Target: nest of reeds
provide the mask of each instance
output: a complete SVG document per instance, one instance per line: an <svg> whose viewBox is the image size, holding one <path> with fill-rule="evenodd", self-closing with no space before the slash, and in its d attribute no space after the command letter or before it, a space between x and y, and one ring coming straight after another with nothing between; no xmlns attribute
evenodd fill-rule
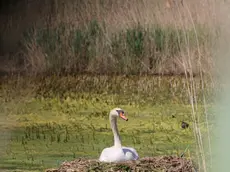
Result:
<svg viewBox="0 0 230 172"><path fill-rule="evenodd" d="M120 163L102 163L97 160L89 159L77 159L73 161L67 162L63 162L59 168L57 169L47 169L46 172L80 172L93 171L114 172L129 171L133 171L138 172L143 171L160 172L158 171L171 172L194 172L196 171L193 164L192 165L192 161L187 159L174 156L160 156L156 157L145 157L140 159L136 161L128 161Z"/></svg>

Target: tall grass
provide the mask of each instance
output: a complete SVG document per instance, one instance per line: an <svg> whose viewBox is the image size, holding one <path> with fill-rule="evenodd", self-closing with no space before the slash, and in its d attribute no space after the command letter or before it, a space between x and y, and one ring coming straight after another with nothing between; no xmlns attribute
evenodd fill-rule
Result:
<svg viewBox="0 0 230 172"><path fill-rule="evenodd" d="M163 74L167 73L174 74L183 73L185 63L188 71L188 56L192 57L192 68L194 73L198 73L197 55L196 38L199 41L203 68L203 71L208 71L210 67L210 62L212 42L216 28L215 21L215 16L207 20L210 11L214 10L213 2L186 1L183 6L176 6L171 9L166 9L163 1L139 1L135 0L129 1L113 1L109 2L103 1L74 1L70 0L64 2L55 0L47 2L46 7L38 3L33 1L26 4L18 4L18 10L6 21L7 25L0 27L3 41L8 34L7 40L12 42L12 48L14 42L20 42L19 52L15 56L20 62L20 70L28 74L50 73L82 73L86 72L95 73L139 74L146 73L151 73ZM12 31L21 37L14 40L10 39ZM26 12L24 15L19 9L20 6L24 6ZM185 6L188 6L190 13L186 10ZM186 54L189 47L190 55ZM38 9L43 9L40 13ZM204 11L200 9L207 9Z"/></svg>
<svg viewBox="0 0 230 172"><path fill-rule="evenodd" d="M171 27L161 27L157 25L151 27L145 28L139 25L135 27L119 31L111 34L107 33L105 26L93 20L86 27L79 29L70 28L63 24L54 28L36 29L32 29L25 34L25 47L26 63L28 71L33 71L34 74L46 72L61 73L83 73L85 72L103 74L116 74L165 73L172 73L176 74L184 72L180 63L181 54L185 52L188 48L192 53L196 54L196 42L194 30L184 30ZM198 40L201 44L205 44L207 40L204 38L209 38L210 36L207 30L200 29L198 35Z"/></svg>

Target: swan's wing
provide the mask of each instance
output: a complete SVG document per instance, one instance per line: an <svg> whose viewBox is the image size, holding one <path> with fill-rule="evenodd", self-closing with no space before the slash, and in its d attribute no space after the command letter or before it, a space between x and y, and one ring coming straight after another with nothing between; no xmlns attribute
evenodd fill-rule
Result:
<svg viewBox="0 0 230 172"><path fill-rule="evenodd" d="M102 161L107 162L109 158L108 155L109 157L109 148L105 148L105 150L104 148L99 158L99 161Z"/></svg>
<svg viewBox="0 0 230 172"><path fill-rule="evenodd" d="M103 149L103 150L100 156L99 161L106 162L115 162L124 161L126 157L125 158L125 154L124 154L122 149L120 148L119 148L109 147L111 148L107 148Z"/></svg>
<svg viewBox="0 0 230 172"><path fill-rule="evenodd" d="M137 152L134 148L128 147L122 147L124 153L128 161L129 160L136 160L140 157L139 156Z"/></svg>

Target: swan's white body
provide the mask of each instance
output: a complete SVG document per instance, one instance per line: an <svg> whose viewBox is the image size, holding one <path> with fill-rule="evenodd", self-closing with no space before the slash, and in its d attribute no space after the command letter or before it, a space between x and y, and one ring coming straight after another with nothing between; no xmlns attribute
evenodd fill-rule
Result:
<svg viewBox="0 0 230 172"><path fill-rule="evenodd" d="M128 119L124 116L124 112L123 110L119 108L114 108L116 109L111 110L110 115L110 122L114 137L114 146L107 148L105 148L102 152L100 156L99 161L106 162L118 162L132 160L137 160L139 157L135 149L130 147L125 147L121 146L121 142L117 127L117 117L119 117L119 116L123 119L127 121Z"/></svg>

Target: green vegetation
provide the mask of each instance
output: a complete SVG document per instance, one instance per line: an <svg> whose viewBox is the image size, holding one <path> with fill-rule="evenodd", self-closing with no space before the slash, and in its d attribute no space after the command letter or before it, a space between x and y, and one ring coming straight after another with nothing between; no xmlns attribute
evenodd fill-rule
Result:
<svg viewBox="0 0 230 172"><path fill-rule="evenodd" d="M210 12L214 6L210 1L208 11L202 9L203 4L199 0L186 2L191 11L185 10L188 8L179 8L176 10L164 9L164 1L139 1L135 0L126 2L114 0L109 3L100 1L92 2L88 0L82 1L67 0L64 4L59 1L51 1L46 4L31 2L28 5L25 0L24 8L15 8L15 13L7 20L2 21L5 25L0 26L0 32L2 44L13 53L4 55L4 59L9 63L6 65L0 65L0 72L21 72L28 75L47 74L84 74L86 73L109 74L180 74L186 72L199 74L201 66L202 72L208 73L212 65L212 49L216 42L219 28L216 24L210 17ZM26 6L25 12L27 16L20 16ZM38 10L39 5L42 9L42 15Z"/></svg>
<svg viewBox="0 0 230 172"><path fill-rule="evenodd" d="M210 41L211 37L211 33L206 29L200 26L197 26L197 30L191 29L180 29L170 26L165 27L157 25L146 27L139 25L135 27L121 30L113 33L108 33L106 30L105 24L92 20L87 26L80 28L74 28L68 25L62 23L55 28L31 29L25 32L23 44L25 45L25 52L28 56L27 64L36 73L53 73L57 74L72 73L83 73L85 72L103 74L129 74L152 73L157 73L159 67L166 61L171 61L171 69L173 65L175 70L170 69L167 73L179 73L174 71L180 67L180 73L184 73L184 69L176 62L181 54L185 53L194 53L200 45L203 53L203 48L211 47ZM36 53L38 57L30 58L31 53Z"/></svg>
<svg viewBox="0 0 230 172"><path fill-rule="evenodd" d="M141 157L147 156L168 155L181 155L189 144L189 148L185 153L185 157L194 159L196 156L196 144L193 133L193 120L191 116L191 109L186 92L186 79L179 77L127 77L89 76L83 75L75 77L51 77L32 79L33 78L4 79L1 85L1 118L6 117L9 123L6 122L1 126L11 133L6 148L1 148L2 158L0 166L5 169L11 169L36 170L59 166L64 160L72 160L79 157L94 158L98 158L103 148L111 146L113 142L112 132L111 132L108 118L108 114L111 109L115 107L121 107L128 113L129 121L126 122L120 119L118 123L123 145L135 147ZM197 114L201 119L199 124L203 132L206 132L204 120L204 107L198 104L198 109ZM191 126L187 129L181 129L181 121L187 121ZM196 89L200 91L200 83L196 81Z"/></svg>

